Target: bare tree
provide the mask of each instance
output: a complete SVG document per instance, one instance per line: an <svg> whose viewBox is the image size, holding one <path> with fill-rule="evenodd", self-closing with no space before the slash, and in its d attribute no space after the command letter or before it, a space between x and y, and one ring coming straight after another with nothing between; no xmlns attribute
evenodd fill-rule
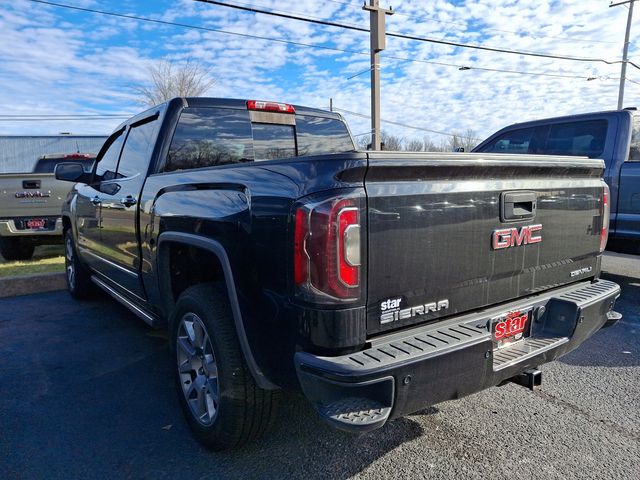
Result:
<svg viewBox="0 0 640 480"><path fill-rule="evenodd" d="M403 149L402 146L403 141L400 137L390 134L382 130L381 135L382 150L391 151L399 151Z"/></svg>
<svg viewBox="0 0 640 480"><path fill-rule="evenodd" d="M462 144L465 152L470 152L473 148L479 144L480 140L477 136L477 134L474 130L469 128L461 138Z"/></svg>
<svg viewBox="0 0 640 480"><path fill-rule="evenodd" d="M429 152L437 152L441 151L440 147L433 142L429 137L425 136L423 139L423 145L424 151Z"/></svg>
<svg viewBox="0 0 640 480"><path fill-rule="evenodd" d="M366 150L370 148L371 140L371 136L367 134L368 135L361 135L357 137L356 138L356 145L359 150Z"/></svg>
<svg viewBox="0 0 640 480"><path fill-rule="evenodd" d="M415 139L408 140L384 131L382 133L382 150L395 151L412 151L417 152L421 151L430 152L452 152L459 148L464 148L464 152L469 152L477 145L478 141L475 131L468 129L464 134L456 133L446 137L441 137L437 144L426 135L422 141ZM358 148L363 150L370 148L370 135L363 135L356 138Z"/></svg>
<svg viewBox="0 0 640 480"><path fill-rule="evenodd" d="M162 103L174 97L191 96L203 96L215 83L215 79L211 77L210 72L200 64L189 60L183 63L177 64L172 61L162 60L148 68L151 79L151 86L140 86L136 89L142 103L152 106Z"/></svg>
<svg viewBox="0 0 640 480"><path fill-rule="evenodd" d="M423 151L424 145L425 144L421 141L416 139L412 139L412 140L405 142L405 150L409 151L418 152Z"/></svg>

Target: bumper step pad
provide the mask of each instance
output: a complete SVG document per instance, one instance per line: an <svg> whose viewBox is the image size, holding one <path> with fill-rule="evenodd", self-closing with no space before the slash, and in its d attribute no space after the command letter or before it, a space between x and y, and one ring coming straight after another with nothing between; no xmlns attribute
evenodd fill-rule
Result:
<svg viewBox="0 0 640 480"><path fill-rule="evenodd" d="M320 404L317 408L319 414L334 427L346 431L352 432L356 431L365 432L379 427L387 420L391 411L391 407L386 407L382 404L374 400L360 397L348 397L350 398L340 399L328 404Z"/></svg>
<svg viewBox="0 0 640 480"><path fill-rule="evenodd" d="M547 350L552 349L570 340L566 337L559 338L555 337L541 338L537 337L535 338L529 338L506 348L495 351L493 355L493 370L498 371L534 356Z"/></svg>

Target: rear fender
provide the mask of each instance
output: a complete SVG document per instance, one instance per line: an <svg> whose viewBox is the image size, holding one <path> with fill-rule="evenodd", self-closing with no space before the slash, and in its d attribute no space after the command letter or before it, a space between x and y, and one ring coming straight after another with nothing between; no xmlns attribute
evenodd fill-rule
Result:
<svg viewBox="0 0 640 480"><path fill-rule="evenodd" d="M157 269L159 286L165 312L170 312L174 307L170 276L169 253L168 246L175 243L191 246L205 250L216 256L219 261L224 273L224 277L239 342L247 365L255 381L260 388L272 390L279 388L268 380L254 358L246 333L237 296L233 275L229 260L224 247L217 241L192 234L179 232L166 232L159 235L158 240Z"/></svg>

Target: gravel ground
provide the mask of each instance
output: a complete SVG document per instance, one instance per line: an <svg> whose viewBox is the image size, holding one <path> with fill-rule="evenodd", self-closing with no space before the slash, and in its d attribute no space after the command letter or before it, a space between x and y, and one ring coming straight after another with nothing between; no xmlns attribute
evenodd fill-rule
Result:
<svg viewBox="0 0 640 480"><path fill-rule="evenodd" d="M109 298L75 303L64 291L0 299L0 479L182 478L220 479L231 478L515 478L526 479L566 478L640 479L640 280L621 275L640 274L640 256L604 264L607 276L623 285L623 294L616 307L625 317L614 327L600 331L576 351L544 367L542 388L534 393L510 383L460 400L438 405L358 437L334 431L319 421L307 401L296 395L285 393L281 417L274 430L258 443L238 451L219 454L203 450L191 437L181 416L170 373L166 338L161 332L153 331Z"/></svg>

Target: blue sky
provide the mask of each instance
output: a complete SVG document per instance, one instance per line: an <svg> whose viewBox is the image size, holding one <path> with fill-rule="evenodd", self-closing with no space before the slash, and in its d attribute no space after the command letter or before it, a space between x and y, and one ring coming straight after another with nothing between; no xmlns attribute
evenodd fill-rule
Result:
<svg viewBox="0 0 640 480"><path fill-rule="evenodd" d="M369 68L367 53L369 36L365 33L293 21L184 0L161 1L61 0L57 3L320 46L329 49L301 47L267 40L117 18L35 3L27 0L0 1L0 103L4 115L98 114L134 113L143 109L135 90L149 81L148 67L165 58L179 63L188 59L201 63L216 81L208 93L212 96L267 99L327 108L331 97L336 107L367 116L370 110L369 73L348 78ZM620 65L544 59L458 48L389 37L382 61L382 119L417 127L415 129L383 122L383 129L409 140L427 137L437 143L446 137L427 130L462 133L472 129L480 138L507 124L542 117L616 107ZM393 5L396 14L388 18L387 31L426 37L529 51L620 60L627 11L624 6L609 8L609 0L550 0L382 1L381 6ZM368 17L357 0L241 0L236 4L368 27ZM94 121L0 121L0 134L83 133L109 133L121 119ZM354 134L368 132L369 119L344 112ZM640 84L627 83L625 105L639 105ZM478 68L578 77L570 78L487 71ZM630 66L627 77L640 83L640 70ZM629 50L632 60L640 51L634 43ZM631 32L638 32L640 21L636 21ZM471 70L459 70L459 66L471 66Z"/></svg>

